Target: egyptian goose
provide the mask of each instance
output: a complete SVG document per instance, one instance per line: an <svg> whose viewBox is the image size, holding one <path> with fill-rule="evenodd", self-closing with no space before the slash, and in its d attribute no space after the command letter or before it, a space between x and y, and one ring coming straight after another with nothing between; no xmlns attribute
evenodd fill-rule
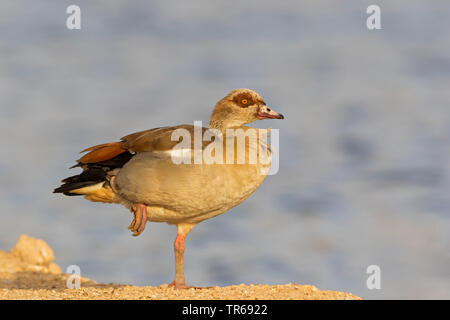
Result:
<svg viewBox="0 0 450 320"><path fill-rule="evenodd" d="M121 141L96 145L81 152L89 152L79 159L74 167L80 167L84 170L79 174L62 180L63 184L53 191L70 196L83 195L90 201L122 204L132 212L134 217L129 227L134 236L141 234L145 227L147 221L168 223L177 225L177 235L174 245L176 268L174 281L170 285L176 288L186 288L183 267L184 242L186 236L197 223L223 213L242 202L256 190L266 177L267 171L261 170L270 166L270 147L261 137L264 130L243 126L256 120L269 119L284 119L282 115L268 108L258 93L248 89L235 89L217 103L211 115L208 128L185 125L156 128L127 135ZM256 150L258 155L265 152L269 157L269 162L251 158L251 150ZM244 156L240 156L239 143L239 135L234 134L239 131L244 134ZM196 129L200 132L200 143L195 141ZM206 161L205 153L211 155L215 161ZM191 140L181 134L190 134L195 138ZM198 151L203 151L203 157L198 158ZM255 135L249 134L252 130L256 131ZM184 141L183 149L179 146Z"/></svg>

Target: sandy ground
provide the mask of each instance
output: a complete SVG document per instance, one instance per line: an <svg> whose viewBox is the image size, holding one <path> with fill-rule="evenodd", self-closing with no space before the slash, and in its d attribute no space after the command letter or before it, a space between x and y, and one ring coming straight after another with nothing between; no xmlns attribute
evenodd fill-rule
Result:
<svg viewBox="0 0 450 320"><path fill-rule="evenodd" d="M318 299L322 300L341 299L361 299L353 294L334 291L322 291L311 285L286 284L282 285L247 285L243 284L226 287L194 288L182 290L175 290L166 284L156 287L141 287L128 285L110 284L100 284L88 279L80 278L80 289L68 289L67 284L74 284L73 276L61 273L61 268L52 262L54 258L53 251L43 240L35 239L22 234L10 252L0 251L0 300L13 299L100 299L104 300L115 299L186 299L190 300L203 299L239 300L244 299L283 299Z"/></svg>

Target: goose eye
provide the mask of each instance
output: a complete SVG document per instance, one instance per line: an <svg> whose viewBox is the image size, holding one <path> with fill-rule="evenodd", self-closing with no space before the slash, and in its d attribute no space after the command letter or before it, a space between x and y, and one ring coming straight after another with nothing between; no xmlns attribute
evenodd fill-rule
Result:
<svg viewBox="0 0 450 320"><path fill-rule="evenodd" d="M244 105L248 103L248 100L246 99L242 99L241 103L242 101L242 105L243 103Z"/></svg>

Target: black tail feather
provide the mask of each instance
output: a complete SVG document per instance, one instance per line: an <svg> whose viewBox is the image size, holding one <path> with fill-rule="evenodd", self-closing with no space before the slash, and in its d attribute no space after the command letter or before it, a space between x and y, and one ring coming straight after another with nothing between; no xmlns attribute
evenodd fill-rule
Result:
<svg viewBox="0 0 450 320"><path fill-rule="evenodd" d="M70 191L89 186L97 184L106 180L108 172L116 168L120 168L133 157L133 153L125 152L109 160L104 161L96 163L88 164L78 164L73 167L82 166L84 171L79 174L69 177L62 180L63 184L59 188L54 189L53 193L62 193L66 195L73 196L79 195L81 194L71 193Z"/></svg>
<svg viewBox="0 0 450 320"><path fill-rule="evenodd" d="M107 171L100 168L88 168L78 175L73 176L66 178L61 181L65 183L52 191L55 193L63 193L67 195L75 195L74 193L70 193L71 190L73 190L88 186L93 185L106 180Z"/></svg>
<svg viewBox="0 0 450 320"><path fill-rule="evenodd" d="M53 193L63 193L63 194L72 196L81 195L81 194L72 193L69 191L75 190L81 188L99 183L102 181L95 182L89 181L85 181L87 182L68 183L64 184L61 186L55 189L54 189Z"/></svg>

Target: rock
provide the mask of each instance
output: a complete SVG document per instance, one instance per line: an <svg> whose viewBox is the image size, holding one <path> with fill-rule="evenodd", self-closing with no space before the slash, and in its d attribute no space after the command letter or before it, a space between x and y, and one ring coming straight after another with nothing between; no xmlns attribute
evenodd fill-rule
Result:
<svg viewBox="0 0 450 320"><path fill-rule="evenodd" d="M19 272L23 271L24 264L20 259L8 252L4 251L0 251L0 272L5 272L10 273Z"/></svg>
<svg viewBox="0 0 450 320"><path fill-rule="evenodd" d="M15 245L11 250L11 254L17 257L24 262L33 265L43 266L47 266L53 261L54 257L53 251L45 241L38 239L32 238L26 235L21 235Z"/></svg>
<svg viewBox="0 0 450 320"><path fill-rule="evenodd" d="M56 264L54 263L50 263L48 267L48 272L55 274L59 274L63 272L62 271L60 267Z"/></svg>
<svg viewBox="0 0 450 320"><path fill-rule="evenodd" d="M55 274L60 274L61 270L59 266L52 262L54 258L54 255L52 250L46 242L40 239L36 239L25 235L21 235L15 245L11 250L11 252L0 251L0 272L10 273L23 272L35 272Z"/></svg>

